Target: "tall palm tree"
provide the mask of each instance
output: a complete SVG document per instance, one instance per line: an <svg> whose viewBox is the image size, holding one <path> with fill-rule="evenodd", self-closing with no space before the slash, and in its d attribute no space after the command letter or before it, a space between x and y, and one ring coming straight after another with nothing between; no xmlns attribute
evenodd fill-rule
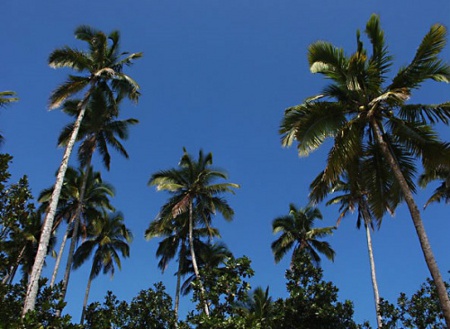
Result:
<svg viewBox="0 0 450 329"><path fill-rule="evenodd" d="M377 323L379 328L382 326L381 319L378 310L379 301L380 301L378 289L372 243L370 231L374 226L374 221L380 227L384 215L387 211L392 215L398 205L402 200L402 196L398 182L389 167L384 163L380 148L376 144L369 142L369 144L361 149L359 157L354 157L352 161L348 161L345 172L333 183L326 179L326 172L327 168L319 174L310 186L311 191L309 195L310 201L314 205L320 202L329 194L341 193L328 201L325 205L336 204L340 204L340 214L338 222L350 212L352 213L357 211L357 227L360 228L362 223L364 224L366 235L371 271L371 276L375 302ZM405 172L414 170L409 163L403 162L402 165Z"/></svg>
<svg viewBox="0 0 450 329"><path fill-rule="evenodd" d="M302 253L308 254L315 265L319 266L321 259L319 254L323 254L329 259L333 261L335 253L328 242L317 240L333 233L334 227L314 228L314 221L323 218L319 209L311 207L301 208L296 208L295 204L290 204L290 210L288 215L278 217L272 221L273 234L282 233L271 245L276 264L294 247L294 250L291 259L291 265L297 260Z"/></svg>
<svg viewBox="0 0 450 329"><path fill-rule="evenodd" d="M384 33L381 29L378 16L372 15L367 24L365 30L372 47L372 54L368 54L357 31L357 51L350 56L346 56L343 50L327 42L319 41L309 45L308 56L311 72L321 74L333 81L320 94L307 99L305 103L287 110L280 130L284 145L291 145L294 140L298 141L299 154L305 156L322 145L326 138L334 137L334 144L328 155L324 179L331 185L346 169L348 162L359 156L362 146L371 143L376 144L381 151L383 162L388 164L398 183L402 195L407 204L415 228L430 272L437 287L439 298L448 328L450 328L450 302L423 225L420 213L413 197L415 189L413 178L416 158L421 158L424 166L430 168L443 161L436 155L449 159L449 145L442 143L429 124L441 121L448 124L450 116L450 105L406 104L413 90L419 88L423 82L430 80L450 82L450 66L442 61L438 57L446 42L446 28L440 24L433 25L421 42L412 61L408 65L401 67L391 83L386 85L387 75L392 64L392 59L385 44ZM404 170L403 163L408 163L414 170Z"/></svg>
<svg viewBox="0 0 450 329"><path fill-rule="evenodd" d="M348 174L344 176L344 180L337 182L331 189L331 193L344 193L331 199L326 203L327 205L336 204L340 204L340 211L341 211L338 222L350 212L352 213L357 211L357 228L359 229L363 223L365 230L371 273L372 287L373 287L376 316L378 328L382 327L381 315L379 313L379 307L380 299L373 251L372 240L370 231L374 228L375 217L370 209L368 198L370 197L360 184L356 183L352 184L348 178ZM378 227L381 225L381 219L377 219Z"/></svg>
<svg viewBox="0 0 450 329"><path fill-rule="evenodd" d="M145 237L147 240L158 237L164 238L159 244L155 255L161 259L158 263L158 267L164 272L167 267L169 262L178 254L178 269L176 273L177 279L174 306L175 317L178 321L178 315L181 287L181 277L187 273L186 267L188 266L187 254L189 249L188 241L189 227L189 222L188 213L184 213L171 220L171 212L170 205L164 205L157 219L151 222L148 228L145 232ZM200 237L210 237L219 236L218 229L208 228L194 228L193 232L195 241Z"/></svg>
<svg viewBox="0 0 450 329"><path fill-rule="evenodd" d="M234 193L234 189L240 186L233 183L213 183L218 179L227 179L227 175L223 171L209 167L212 165L212 154L208 153L206 157L200 149L198 160L193 159L184 148L184 153L177 168L167 170L158 172L152 175L148 184L156 186L158 191L163 190L169 191L172 195L169 201L172 218L175 218L180 215L187 212L189 216L189 231L188 235L191 259L195 275L199 281L201 297L203 301L205 314L209 317L209 310L199 272L194 248L194 213L194 209L199 214L195 219L201 220L207 228L209 227L213 216L218 212L227 220L231 220L233 216L234 212L227 202L221 195L227 192Z"/></svg>
<svg viewBox="0 0 450 329"><path fill-rule="evenodd" d="M73 265L75 269L79 268L93 253L93 259L86 290L80 324L84 323L84 318L92 280L98 276L102 270L104 274L110 273L113 277L116 265L121 270L121 261L119 253L124 257L129 257L129 244L132 239L132 235L130 231L123 222L123 216L120 212L102 217L99 217L90 224L89 231L90 238L83 242L77 250L74 256L74 261Z"/></svg>
<svg viewBox="0 0 450 329"><path fill-rule="evenodd" d="M127 159L129 155L119 139L127 140L129 133L129 126L139 123L137 119L116 120L116 110L118 105L118 101L110 103L102 90L97 89L93 91L90 101L86 106L86 111L84 119L81 124L77 139L82 140L78 153L78 156L81 166L85 168L90 168L93 155L97 148L99 150L104 164L109 171L111 158L108 145L115 149ZM66 274L63 281L62 294L64 300L69 280L72 257L75 249L76 239L71 241L66 270ZM77 117L80 110L78 107L79 100L69 100L64 103L63 111L73 117ZM77 204L77 206L74 216L73 227L73 235L77 236L80 223L81 215L84 206L82 202ZM58 144L63 146L67 145L74 127L73 123L65 127L59 137ZM88 176L84 174L84 178L80 190L80 199L83 200L87 184Z"/></svg>
<svg viewBox="0 0 450 329"><path fill-rule="evenodd" d="M143 53L120 53L119 44L120 35L118 31L114 31L108 36L102 32L87 26L80 26L75 31L75 37L88 43L89 52L82 51L65 46L52 52L49 57L49 65L54 68L68 67L86 75L69 75L68 80L57 88L50 96L50 108L53 109L58 107L67 99L76 94L85 90L84 96L78 104L79 111L78 116L74 124L72 133L66 147L58 172L51 200L40 239L38 251L31 275L24 304L23 315L29 310L34 309L38 288L38 284L47 250L59 197L70 155L77 137L87 106L95 90L103 90L110 104L114 104L126 97L133 101L137 101L139 97L138 84L130 77L123 73L123 66L132 64L133 60L141 57ZM119 111L114 108L115 115Z"/></svg>
<svg viewBox="0 0 450 329"><path fill-rule="evenodd" d="M68 224L60 246L50 284L50 287L54 285L65 245L68 238L71 237L72 252L69 252L63 283L62 293L65 294L68 285L69 275L72 265L72 259L74 247L80 236L74 229L75 218L81 220L85 233L88 222L93 219L100 216L106 211L114 211L115 209L111 204L109 198L115 195L113 186L103 181L100 172L93 171L92 167L86 172L79 168L68 167L62 188L55 219L54 230L56 230L59 224L65 219ZM42 203L40 209L45 212L47 208L54 188L52 187L42 191L37 200ZM85 193L81 191L85 181ZM76 213L81 205L81 214ZM83 201L81 201L81 194L83 194Z"/></svg>

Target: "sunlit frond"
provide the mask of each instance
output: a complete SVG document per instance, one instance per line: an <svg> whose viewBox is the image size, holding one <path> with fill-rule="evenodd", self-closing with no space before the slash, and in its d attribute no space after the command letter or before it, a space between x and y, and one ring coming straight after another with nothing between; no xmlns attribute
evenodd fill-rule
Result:
<svg viewBox="0 0 450 329"><path fill-rule="evenodd" d="M10 103L18 101L18 97L16 97L16 93L13 91L2 91L4 92L0 92L0 107L3 107Z"/></svg>
<svg viewBox="0 0 450 329"><path fill-rule="evenodd" d="M332 79L339 81L346 81L346 76L345 69L347 65L347 61L343 50L332 45L331 43L323 41L318 41L308 46L308 60L310 67L311 73L320 73Z"/></svg>

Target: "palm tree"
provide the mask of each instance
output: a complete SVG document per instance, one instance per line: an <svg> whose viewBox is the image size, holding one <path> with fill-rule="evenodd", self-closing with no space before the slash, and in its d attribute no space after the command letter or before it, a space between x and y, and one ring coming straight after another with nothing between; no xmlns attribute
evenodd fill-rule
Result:
<svg viewBox="0 0 450 329"><path fill-rule="evenodd" d="M357 228L359 229L363 222L365 230L371 272L371 277L374 296L376 316L378 328L382 327L381 315L379 313L379 307L380 299L378 285L376 276L376 272L371 235L370 231L373 230L375 218L370 208L368 198L370 197L359 183L350 181L348 173L344 176L342 181L338 181L330 190L330 192L335 193L342 192L343 194L334 197L327 202L326 205L336 204L340 204L340 211L341 211L338 222L350 212L357 211ZM381 224L381 218L377 220L378 228ZM313 182L312 186L317 187ZM319 176L323 175L323 171Z"/></svg>
<svg viewBox="0 0 450 329"><path fill-rule="evenodd" d="M358 230L363 222L365 227L371 272L371 276L375 300L377 324L379 328L382 326L381 319L378 310L379 301L380 301L377 282L370 229L373 229L375 221L379 229L385 212L393 214L395 209L402 200L402 196L398 182L393 175L389 167L384 163L380 148L375 144L369 142L368 147L363 147L359 156L354 158L348 162L346 170L338 179L330 185L326 178L326 172L327 168L319 174L310 186L311 191L309 195L311 204L315 205L323 200L328 194L341 192L342 194L334 197L327 202L326 205L335 204L340 204L340 215L337 223L350 212L358 211L357 222ZM410 164L403 162L404 171L412 170Z"/></svg>
<svg viewBox="0 0 450 329"><path fill-rule="evenodd" d="M201 297L203 301L205 314L209 317L209 311L203 288L201 281L194 249L194 213L194 209L199 215L195 217L196 220L201 220L206 227L209 227L213 216L218 212L227 220L231 220L234 213L228 202L220 196L227 192L235 193L233 189L240 186L232 183L212 183L218 179L227 179L227 175L221 170L210 168L212 164L212 154L208 153L206 157L200 149L198 160L194 160L184 148L184 153L179 163L179 167L155 173L151 177L148 184L155 185L158 191L163 190L169 191L172 195L168 203L170 207L172 218L175 218L180 215L187 212L189 215L189 230L188 234L191 259L195 275L199 282Z"/></svg>
<svg viewBox="0 0 450 329"><path fill-rule="evenodd" d="M65 46L52 52L49 57L49 65L54 68L68 67L87 75L70 75L67 81L61 85L50 95L50 108L53 109L58 107L67 99L74 95L87 89L82 99L78 104L79 111L78 116L74 124L72 133L66 147L61 164L59 168L51 200L40 239L38 251L31 275L24 304L23 315L29 310L34 309L38 288L38 284L47 250L59 197L70 155L77 137L87 106L95 90L101 90L110 104L115 104L126 96L133 101L137 101L139 97L138 84L130 77L123 73L123 66L132 64L133 60L141 57L143 53L120 53L119 48L120 35L118 31L114 31L107 36L102 32L87 26L80 26L75 31L75 37L88 43L90 51L86 52ZM116 107L113 114L117 115L118 111Z"/></svg>
<svg viewBox="0 0 450 329"><path fill-rule="evenodd" d="M62 292L62 300L64 300L64 296L67 289L69 279L69 275L72 265L72 259L76 243L80 237L79 233L74 231L75 218L82 219L83 229L85 233L87 224L94 218L101 216L106 211L115 211L114 207L110 203L109 198L115 195L113 186L103 181L100 172L94 172L92 167L86 172L79 168L68 167L65 177L64 183L62 187L61 194L55 218L54 231L65 218L68 224L60 246L50 284L51 288L54 285L67 238L71 237L71 252L69 252L63 283ZM45 212L54 188L49 188L42 191L37 201L42 202L41 210ZM81 214L76 213L81 204ZM81 191L85 182L85 193ZM83 202L81 202L81 194L83 194Z"/></svg>
<svg viewBox="0 0 450 329"><path fill-rule="evenodd" d="M288 147L297 139L299 155L305 156L322 145L326 137L334 137L334 144L328 155L325 173L322 178L330 185L341 176L350 162L361 154L361 149L369 143L376 144L382 155L382 161L388 164L398 184L401 193L408 206L428 267L436 285L441 305L449 329L450 327L450 302L423 225L420 213L413 197L415 189L413 178L416 158L421 158L424 166L430 168L443 161L436 155L441 155L449 161L449 146L441 142L429 124L441 121L448 124L450 116L450 105L406 104L413 90L429 79L448 82L450 78L450 66L441 61L438 57L446 42L446 31L443 25L433 25L421 42L411 63L401 68L390 84L385 84L392 60L384 41L384 33L381 29L378 16L372 15L367 24L365 31L372 46L372 55L363 46L358 30L357 35L357 51L350 56L345 56L343 50L327 42L319 41L309 45L308 56L311 72L322 74L332 81L321 94L308 98L304 104L286 110L280 132L283 136L283 144ZM408 163L409 169L405 170L404 163Z"/></svg>
<svg viewBox="0 0 450 329"><path fill-rule="evenodd" d="M185 268L189 266L188 264L187 253L189 249L188 243L189 223L188 213L184 213L171 220L171 212L170 205L164 205L156 220L152 221L145 233L145 237L147 240L158 237L163 237L163 241L160 241L155 255L161 259L158 263L158 267L164 272L167 267L169 262L178 254L178 269L176 273L177 278L175 298L174 309L175 317L178 321L178 313L181 288L181 277L188 272ZM218 229L208 228L195 228L193 231L195 241L194 242L195 247L199 237L210 237L219 236Z"/></svg>
<svg viewBox="0 0 450 329"><path fill-rule="evenodd" d="M450 167L441 165L429 169L419 177L419 185L424 188L432 181L437 180L441 180L441 185L436 188L431 196L427 201L423 208L426 208L430 203L443 201L446 203L450 203Z"/></svg>
<svg viewBox="0 0 450 329"><path fill-rule="evenodd" d="M334 227L314 228L314 220L323 218L319 209L311 207L301 208L297 209L294 204L290 204L290 210L288 215L279 217L273 220L272 226L274 234L281 232L283 233L272 243L271 247L274 255L275 261L277 264L294 246L294 250L291 259L291 265L297 260L302 253L308 254L315 265L319 266L321 259L319 254L323 254L329 259L333 261L335 253L328 242L317 240L333 233Z"/></svg>
<svg viewBox="0 0 450 329"><path fill-rule="evenodd" d="M123 215L120 213L116 213L103 217L99 217L90 224L89 231L89 239L82 243L75 253L73 266L77 270L93 253L93 260L86 290L80 324L83 324L91 284L93 279L97 277L102 270L104 274L110 273L113 277L116 265L121 270L121 262L119 253L124 257L129 257L129 244L132 239L132 235L128 228L123 224Z"/></svg>
<svg viewBox="0 0 450 329"><path fill-rule="evenodd" d="M167 267L169 262L178 254L178 269L176 273L177 279L174 309L175 317L178 321L178 314L180 295L181 280L183 261L182 261L185 257L188 247L187 248L188 230L188 225L179 225L179 219L188 217L183 215L176 217L178 218L174 226L174 221L155 220L151 222L148 228L145 232L145 238L148 240L157 237L165 237L159 244L156 252L156 256L161 258L157 265L163 273Z"/></svg>
<svg viewBox="0 0 450 329"><path fill-rule="evenodd" d="M77 139L82 140L78 153L81 166L85 168L90 168L92 157L97 148L100 152L104 164L109 171L111 158L108 146L109 145L126 158L128 158L128 154L123 145L121 144L120 139L126 140L129 134L128 131L130 126L138 123L137 119L115 120L115 114L118 103L117 101L110 103L102 90L97 89L92 94L90 101L86 106L85 118L81 124ZM62 299L64 299L69 281L70 271L76 240L72 240L70 245L69 256L62 288ZM64 103L63 111L73 117L77 117L79 112L78 104L79 100L69 100ZM65 127L59 137L58 144L63 146L66 145L74 128L73 122ZM78 203L74 216L73 227L73 235L77 237L81 214L83 210L83 203ZM80 190L80 200L84 199L88 176L84 174L84 178Z"/></svg>

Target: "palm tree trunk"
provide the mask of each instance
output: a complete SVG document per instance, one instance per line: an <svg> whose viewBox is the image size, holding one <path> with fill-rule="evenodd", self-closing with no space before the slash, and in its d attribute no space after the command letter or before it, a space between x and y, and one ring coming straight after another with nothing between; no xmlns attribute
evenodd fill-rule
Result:
<svg viewBox="0 0 450 329"><path fill-rule="evenodd" d="M207 302L205 298L205 291L200 276L197 264L196 257L194 249L193 234L193 209L192 200L190 200L189 203L189 238L190 250L193 268L197 279L199 283L201 301L203 301L205 314L209 317L209 310Z"/></svg>
<svg viewBox="0 0 450 329"><path fill-rule="evenodd" d="M377 324L378 329L382 328L382 320L381 316L379 312L380 300L377 280L376 275L375 263L374 258L372 242L370 230L370 224L373 220L371 216L368 203L365 194L359 204L360 209L362 209L365 229L366 229L366 238L368 250L371 272L371 277L374 295Z"/></svg>
<svg viewBox="0 0 450 329"><path fill-rule="evenodd" d="M179 256L179 260L177 276L176 290L175 301L174 311L177 325L176 325L178 328L178 315L180 296L181 277L182 265L184 260L185 254L185 241L182 241Z"/></svg>
<svg viewBox="0 0 450 329"><path fill-rule="evenodd" d="M71 226L68 226L61 242L61 244L57 257L55 265L50 284L50 287L53 287L55 283L57 275L62 257L63 251L65 247L67 240L69 232L69 227Z"/></svg>
<svg viewBox="0 0 450 329"><path fill-rule="evenodd" d="M379 312L379 308L380 300L377 280L376 275L375 263L374 258L372 244L370 229L369 225L365 222L366 234L367 244L370 263L371 273L371 277L373 288L375 304L376 316L378 329L382 328L382 321L381 316Z"/></svg>
<svg viewBox="0 0 450 329"><path fill-rule="evenodd" d="M72 150L76 141L79 130L86 111L86 106L89 98L94 89L94 80L91 87L89 90L88 90L83 99L79 104L80 111L74 125L72 133L66 148L59 168L48 211L42 229L37 252L30 276L26 294L22 314L22 318L30 310L34 310L39 286L39 282L48 248L49 242L52 234L53 224L64 178Z"/></svg>
<svg viewBox="0 0 450 329"><path fill-rule="evenodd" d="M86 308L87 306L88 299L91 285L93 278L94 268L95 264L93 261L93 263L89 277L86 289L85 294L81 316L80 323L82 325L84 321Z"/></svg>
<svg viewBox="0 0 450 329"><path fill-rule="evenodd" d="M379 144L383 154L388 162L400 186L409 210L416 232L418 236L425 260L435 285L443 314L445 319L447 328L450 329L450 301L447 291L428 239L421 217L419 210L415 202L411 191L402 173L400 168L383 137L380 127L373 117L370 123L373 129L376 139Z"/></svg>
<svg viewBox="0 0 450 329"><path fill-rule="evenodd" d="M73 260L73 256L75 252L75 249L78 235L78 231L80 224L84 198L90 167L91 161L91 156L87 161L86 168L84 174L82 185L80 190L79 201L74 217L74 224L72 234L72 238L69 250L68 256L61 294L60 300L64 302L67 291ZM60 316L61 311L57 310L56 316Z"/></svg>
<svg viewBox="0 0 450 329"><path fill-rule="evenodd" d="M10 268L7 275L3 278L2 283L4 284L8 283L11 284L13 280L17 270L23 257L24 253L26 249L26 243L21 250L17 258L15 263Z"/></svg>

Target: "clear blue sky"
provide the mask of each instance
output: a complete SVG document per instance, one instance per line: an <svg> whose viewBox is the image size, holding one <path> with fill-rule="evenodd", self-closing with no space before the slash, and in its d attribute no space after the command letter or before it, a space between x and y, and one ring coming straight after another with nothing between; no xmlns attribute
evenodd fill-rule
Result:
<svg viewBox="0 0 450 329"><path fill-rule="evenodd" d="M142 97L138 105L124 104L121 118L136 117L141 123L132 129L129 140L125 143L130 155L129 161L114 153L110 172L103 172L104 179L115 186L117 195L112 203L122 212L135 237L129 259L123 261L123 271L117 271L113 281L106 276L94 280L89 301L102 300L107 290L111 290L121 299L129 299L161 279L172 296L175 288L174 265L162 275L158 269L155 254L158 240L147 242L142 235L168 196L146 186L150 175L156 171L176 166L184 146L195 156L200 148L213 153L215 165L227 170L231 181L243 186L228 199L236 214L233 223L215 219L224 241L236 256L249 255L256 274L251 282L253 287L270 285L273 297L286 296L284 272L288 265L288 259L275 266L270 246L275 237L271 234L271 220L287 213L291 201L302 207L306 204L309 184L323 166L326 149L317 152L308 158L298 158L295 147L283 150L277 130L285 108L299 103L305 98L320 92L326 81L309 73L306 57L307 45L319 39L328 40L350 52L355 50L355 29L363 29L372 12L379 14L397 68L410 60L423 36L434 23L450 24L450 1L441 0L425 3L419 0L281 1L192 0L156 1L46 1L14 0L2 4L0 71L0 90L15 90L21 101L1 111L0 129L6 140L0 151L14 155L12 167L13 181L24 174L28 175L34 195L54 183L54 174L62 157L62 150L56 148L57 135L69 119L57 110L49 112L47 106L50 92L65 79L70 70L48 68L47 59L51 51L64 45L82 48L84 43L74 39L73 32L78 25L87 24L107 32L117 29L121 31L123 50L145 53L127 72L141 84ZM401 291L409 293L415 291L428 274L411 221L405 207L401 205L394 218L385 217L381 230L374 233L374 247L381 296L393 301ZM337 253L335 263L323 262L325 277L340 288L340 298L354 300L356 321L370 320L374 324L375 318L364 233L355 228L355 217L347 217L330 240ZM443 276L447 280L450 261L448 254L448 235L450 224L446 205L432 205L422 214ZM78 321L89 267L72 273L69 289L67 311ZM427 84L412 98L412 102L441 102L450 99L450 85ZM333 225L338 215L337 208L321 206L325 225ZM418 194L418 204L423 204L435 185ZM55 261L49 257L44 275L49 275ZM183 309L191 309L189 298L183 298ZM447 141L450 137L446 127L440 130ZM450 51L448 46L443 55L450 61ZM103 169L97 160L96 169Z"/></svg>

